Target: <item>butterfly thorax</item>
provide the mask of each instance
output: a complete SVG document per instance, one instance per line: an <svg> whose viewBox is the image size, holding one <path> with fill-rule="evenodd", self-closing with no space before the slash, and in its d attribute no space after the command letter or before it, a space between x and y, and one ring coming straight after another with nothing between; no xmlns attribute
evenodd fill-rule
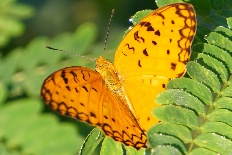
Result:
<svg viewBox="0 0 232 155"><path fill-rule="evenodd" d="M103 77L104 81L109 89L112 91L116 91L119 90L122 86L121 82L120 82L121 80L118 75L118 73L117 73L115 68L112 63L108 60L104 59L103 56L101 56L97 59L96 60L96 66L95 68L98 73Z"/></svg>
<svg viewBox="0 0 232 155"><path fill-rule="evenodd" d="M127 97L126 93L122 85L123 79L117 71L113 64L112 65L111 61L104 59L103 56L101 56L97 59L96 60L96 66L95 68L98 73L102 76L102 78L110 91L114 92L114 96L115 94L122 102L124 104L128 106L132 112L133 114L134 112L134 111L128 98Z"/></svg>

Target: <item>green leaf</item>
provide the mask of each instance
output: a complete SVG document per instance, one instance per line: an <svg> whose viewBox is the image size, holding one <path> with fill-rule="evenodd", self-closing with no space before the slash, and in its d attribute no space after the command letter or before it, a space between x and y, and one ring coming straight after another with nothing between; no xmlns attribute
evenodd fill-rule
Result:
<svg viewBox="0 0 232 155"><path fill-rule="evenodd" d="M159 120L176 124L178 124L186 126L192 129L196 129L198 126L198 122L197 117L193 111L183 108L182 108L178 106L167 105L165 106L160 106L156 107L153 111L153 113Z"/></svg>
<svg viewBox="0 0 232 155"><path fill-rule="evenodd" d="M232 17L228 17L230 18L227 18L227 23L229 27L232 27Z"/></svg>
<svg viewBox="0 0 232 155"><path fill-rule="evenodd" d="M207 38L208 43L218 46L224 49L228 50L229 53L232 53L232 47L230 46L232 43L228 38L223 36L220 34L216 32L212 32L207 36L206 40Z"/></svg>
<svg viewBox="0 0 232 155"><path fill-rule="evenodd" d="M172 89L172 88L176 89L177 88L182 89L186 91L200 99L204 104L209 104L211 103L213 99L211 91L204 85L203 84L192 79L181 77L183 78L172 79L174 80L169 81L168 85L167 86L168 89Z"/></svg>
<svg viewBox="0 0 232 155"><path fill-rule="evenodd" d="M231 38L232 36L232 31L229 29L222 26L218 27L214 30L214 31L226 37Z"/></svg>
<svg viewBox="0 0 232 155"><path fill-rule="evenodd" d="M192 135L188 128L184 126L170 123L162 123L162 122L155 125L148 131L147 136L149 142L150 137L152 139L153 137L151 136L155 134L155 133L159 134L160 133L167 135L171 135L172 136L177 137L183 141L184 143L188 143L192 141Z"/></svg>
<svg viewBox="0 0 232 155"><path fill-rule="evenodd" d="M181 0L157 0L156 3L158 7L162 7L166 5L168 5L173 3L184 2Z"/></svg>
<svg viewBox="0 0 232 155"><path fill-rule="evenodd" d="M232 116L232 112L228 110L224 109L217 109L213 111L208 115L207 119L208 118L210 121L219 122L223 122L232 126L232 118L231 120Z"/></svg>
<svg viewBox="0 0 232 155"><path fill-rule="evenodd" d="M166 146L160 145L162 146L157 146L157 147L152 149L151 151L152 151L151 155L182 155L182 154L179 150L179 149L174 148L176 147L170 146Z"/></svg>
<svg viewBox="0 0 232 155"><path fill-rule="evenodd" d="M194 141L195 143L201 147L203 147L216 152L222 154L231 154L232 152L232 141L228 139L223 136L221 136L215 133L206 133L208 134L203 134L197 137Z"/></svg>
<svg viewBox="0 0 232 155"><path fill-rule="evenodd" d="M223 90L222 89L221 95L227 97L232 97L232 86L231 85L227 87Z"/></svg>
<svg viewBox="0 0 232 155"><path fill-rule="evenodd" d="M155 147L166 145L174 147L180 151L181 152L186 154L187 152L186 148L185 147L182 142L178 139L172 136L161 134L157 134L155 133L149 136L153 137L148 139L149 145L152 148L157 148Z"/></svg>
<svg viewBox="0 0 232 155"><path fill-rule="evenodd" d="M138 150L135 149L135 148L127 146L125 146L126 152L126 154L131 155L144 155L147 153L145 151L147 150L143 148L141 148Z"/></svg>
<svg viewBox="0 0 232 155"><path fill-rule="evenodd" d="M214 73L211 71L205 68L199 64L195 62L191 61L186 65L187 72L189 76L195 79L200 82L202 82L211 88L214 92L218 93L220 91L221 85L219 80L215 73Z"/></svg>
<svg viewBox="0 0 232 155"><path fill-rule="evenodd" d="M232 98L228 97L222 97L218 99L214 102L214 104L215 108L222 109L226 109L232 111L232 103L231 105L232 101Z"/></svg>
<svg viewBox="0 0 232 155"><path fill-rule="evenodd" d="M102 155L110 155L108 154L115 155L119 155L123 154L122 145L121 143L115 142L112 138L106 137L105 137L102 143L102 145L100 153Z"/></svg>
<svg viewBox="0 0 232 155"><path fill-rule="evenodd" d="M8 91L6 87L3 82L0 81L0 108L2 104L5 100L6 100L8 92Z"/></svg>
<svg viewBox="0 0 232 155"><path fill-rule="evenodd" d="M228 73L227 70L223 64L224 63L222 63L216 59L211 57L212 56L210 56L203 54L200 53L197 58L197 62L200 63L201 61L202 66L207 67L207 69L208 69L214 72L215 74L216 72L219 78L220 78L221 82L226 82L228 77Z"/></svg>
<svg viewBox="0 0 232 155"><path fill-rule="evenodd" d="M194 46L193 46L192 50L194 51L192 52L198 52L198 53L202 52L212 57L217 59L217 60L222 62L230 71L231 73L232 71L232 58L229 53L228 53L224 50L214 45L208 44L198 44Z"/></svg>
<svg viewBox="0 0 232 155"><path fill-rule="evenodd" d="M133 15L130 19L130 20L133 24L134 25L135 25L139 22L146 16L155 10L141 10L143 11L139 11L134 14L136 15Z"/></svg>
<svg viewBox="0 0 232 155"><path fill-rule="evenodd" d="M98 145L103 139L105 137L103 133L96 127L97 128L94 128L86 138L80 150L79 154L82 155L91 155L96 149Z"/></svg>
<svg viewBox="0 0 232 155"><path fill-rule="evenodd" d="M220 122L205 122L207 123L203 124L204 125L200 127L200 129L202 132L203 133L217 133L217 134L226 136L231 139L232 139L232 127L230 125Z"/></svg>
<svg viewBox="0 0 232 155"><path fill-rule="evenodd" d="M191 155L201 155L199 154L208 155L218 155L218 153L216 153L213 151L207 150L209 149L201 148L197 148L195 149L188 154Z"/></svg>
<svg viewBox="0 0 232 155"><path fill-rule="evenodd" d="M202 102L192 95L182 90L172 89L170 89L166 91L159 94L156 98L156 103L164 105L169 105L173 104L174 105L178 105L185 108L190 109L199 115L204 116L205 116L205 108Z"/></svg>

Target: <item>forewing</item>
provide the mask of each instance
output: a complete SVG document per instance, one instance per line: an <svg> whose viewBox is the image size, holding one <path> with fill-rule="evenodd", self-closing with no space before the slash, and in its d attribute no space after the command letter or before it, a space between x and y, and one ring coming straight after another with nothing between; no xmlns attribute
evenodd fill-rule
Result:
<svg viewBox="0 0 232 155"><path fill-rule="evenodd" d="M152 116L151 112L154 107L159 105L154 103L156 95L166 89L166 84L170 79L183 76L185 72L185 65L189 59L191 51L190 48L192 41L196 31L196 20L194 8L191 4L185 3L176 3L157 9L143 19L124 37L117 50L115 56L114 64L120 77L127 96L129 98L131 106L135 112L135 116L143 129L147 130L154 124L159 121Z"/></svg>
<svg viewBox="0 0 232 155"><path fill-rule="evenodd" d="M63 115L69 116L87 123L97 126L103 130L105 134L111 137L115 140L136 148L137 150L141 147L146 147L146 136L144 132L140 127L133 116L128 107L123 104L119 99L115 97L114 93L109 91L102 78L99 73L96 72L84 67L69 67L57 71L47 77L42 86L41 93L42 98L45 100L46 104L59 113Z"/></svg>

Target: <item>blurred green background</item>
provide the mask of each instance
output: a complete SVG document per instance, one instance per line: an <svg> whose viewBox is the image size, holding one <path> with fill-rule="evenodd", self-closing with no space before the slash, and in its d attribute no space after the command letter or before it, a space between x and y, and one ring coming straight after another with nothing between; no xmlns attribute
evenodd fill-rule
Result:
<svg viewBox="0 0 232 155"><path fill-rule="evenodd" d="M138 11L145 9L157 9L155 1L147 0L142 1L136 0L113 0L109 1L105 0L41 0L37 1L27 0L5 0L0 2L0 154L63 154L77 154L87 134L91 131L92 127L69 118L63 117L53 112L45 106L40 97L40 88L43 81L49 74L63 67L78 65L94 68L95 63L87 59L56 51L45 49L46 45L93 58L103 55L112 60L115 51L125 32L131 24L128 19ZM112 9L116 10L110 28L110 32L105 51L103 51L105 38Z"/></svg>

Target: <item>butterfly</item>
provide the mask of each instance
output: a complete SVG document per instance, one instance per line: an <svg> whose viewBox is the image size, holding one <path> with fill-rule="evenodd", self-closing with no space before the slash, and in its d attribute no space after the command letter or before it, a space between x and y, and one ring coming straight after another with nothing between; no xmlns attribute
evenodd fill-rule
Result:
<svg viewBox="0 0 232 155"><path fill-rule="evenodd" d="M138 149L147 147L146 131L153 125L160 121L153 116L151 112L154 107L159 106L154 101L158 93L165 91L168 80L183 76L185 72L185 66L190 57L191 51L191 44L196 31L196 17L194 9L192 5L187 3L174 3L155 10L144 18L124 37L115 54L114 63L105 59L101 56L96 59L96 64L95 71L86 67L78 66L67 67L54 72L46 78L42 85L41 91L41 95L47 105L62 115L66 115L87 123L98 127L108 136L126 145Z"/></svg>

